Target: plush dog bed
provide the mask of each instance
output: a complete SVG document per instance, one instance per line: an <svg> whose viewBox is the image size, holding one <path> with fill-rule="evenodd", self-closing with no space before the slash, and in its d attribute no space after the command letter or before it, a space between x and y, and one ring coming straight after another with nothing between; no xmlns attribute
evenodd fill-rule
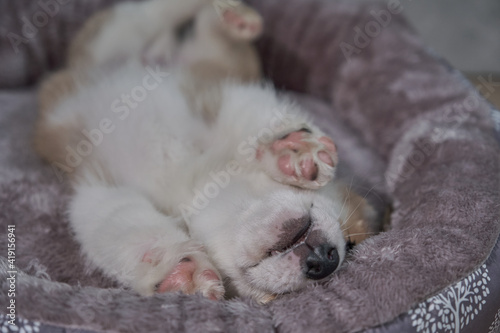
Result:
<svg viewBox="0 0 500 333"><path fill-rule="evenodd" d="M92 12L109 5L113 1L18 0L1 2L0 7L0 221L1 230L0 277L0 327L2 332L9 330L8 303L14 298L17 325L40 332L105 331L143 332L409 332L500 332L500 248L497 241L500 231L500 148L494 120L500 117L473 89L463 77L425 47L402 17L403 2L373 3L321 0L249 0L265 17L266 31L258 45L266 74L278 87L289 92L309 110L320 126L333 137L339 147L342 176L362 179L371 194L393 205L390 229L358 245L346 265L327 283L313 286L301 292L284 296L262 307L245 298L216 302L197 296L165 294L147 298L121 288L113 281L86 267L69 230L65 210L70 190L32 150L31 137L37 110L34 85L44 73L61 65L64 51L70 38ZM7 260L7 225L15 225L15 296L9 296L11 269Z"/></svg>

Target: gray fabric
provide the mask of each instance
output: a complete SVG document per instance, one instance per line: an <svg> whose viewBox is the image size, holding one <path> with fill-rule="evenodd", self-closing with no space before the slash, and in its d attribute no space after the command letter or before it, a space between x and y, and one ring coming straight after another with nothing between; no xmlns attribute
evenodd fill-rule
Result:
<svg viewBox="0 0 500 333"><path fill-rule="evenodd" d="M0 97L0 227L16 223L18 268L26 272L18 274L17 287L18 315L24 318L62 326L95 330L129 331L318 332L353 332L385 323L403 314L422 301L479 268L490 253L500 231L500 149L495 137L490 107L465 84L461 76L431 55L399 15L392 15L389 24L357 52L346 58L340 47L342 42L355 45L356 27L364 28L375 19L371 11L387 10L386 4L364 4L321 0L265 0L252 0L266 18L266 31L259 45L266 73L279 87L305 94L301 100L337 142L344 170L350 170L380 197L393 203L392 229L359 245L347 264L329 282L278 299L266 306L258 306L248 299L215 302L198 297L172 294L144 298L119 288L110 280L86 266L69 231L65 211L69 190L31 150L31 137L36 111L35 97L31 91L3 92ZM15 55L4 30L22 32L14 16L32 15L40 6L25 0L0 2L0 21L3 27L0 42L0 86L13 87L35 82L43 72L61 63L62 52L69 36L90 12L103 5L106 1L69 2ZM495 304L490 293L488 312L481 312L487 323L494 320ZM0 312L5 311L7 284L1 277ZM498 273L498 249L490 258ZM412 321L409 315L395 319L406 325ZM0 248L6 248L6 237L1 237Z"/></svg>
<svg viewBox="0 0 500 333"><path fill-rule="evenodd" d="M264 14L268 29L260 45L265 70L279 86L299 91L323 100L333 109L343 125L355 133L361 143L379 157L384 169L378 189L393 199L392 230L371 239L360 245L351 261L326 285L301 294L279 299L270 305L275 319L285 331L317 330L354 331L391 320L414 304L475 269L488 256L499 234L500 173L499 148L492 125L490 107L462 81L461 75L443 64L430 54L400 16L393 14L390 24L356 53L346 59L339 46L342 42L355 45L356 27L363 29L376 20L371 11L387 10L386 5L355 5L346 2L308 1L291 1L285 6L278 0L252 1ZM320 309L311 319L298 322L294 319L306 309Z"/></svg>
<svg viewBox="0 0 500 333"><path fill-rule="evenodd" d="M96 11L119 1L119 0L34 0L18 0L14 1L0 0L0 57L2 61L0 67L0 88L12 88L34 84L48 71L60 66L64 61L70 39L90 15Z"/></svg>
<svg viewBox="0 0 500 333"><path fill-rule="evenodd" d="M0 92L0 146L8 148L2 150L0 173L0 225L3 230L13 222L16 226L17 250L17 266L27 273L18 275L17 286L18 314L31 320L39 320L43 323L75 328L134 332L147 330L152 332L173 330L191 332L186 327L207 330L213 326L225 332L263 332L275 330L273 316L268 307L257 307L248 300L227 302L219 304L196 297L177 295L158 295L151 299L138 297L131 292L114 288L113 282L104 278L99 273L87 271L78 251L78 246L72 239L64 213L69 194L65 184L60 184L50 168L39 160L29 147L36 108L33 92ZM358 160L369 160L379 164L369 150L360 145L356 135L341 125L336 115L327 105L307 96L295 95L295 99L305 106L339 144L339 151L344 157L344 164L340 166L340 175L349 176L347 163L354 164ZM500 248L498 244L487 262L490 280L488 286L490 292L485 308L463 332L489 332L478 327L489 327L494 320L495 312L500 306L500 259ZM409 315L405 315L386 325L373 329L373 332L410 332L414 330ZM314 307L305 307L292 323L305 325L314 318ZM0 295L0 305L6 299L4 283ZM326 302L322 309L333 310ZM323 331L322 326L307 331ZM46 331L53 332L53 326L47 326ZM1 238L0 243L4 249L5 239Z"/></svg>

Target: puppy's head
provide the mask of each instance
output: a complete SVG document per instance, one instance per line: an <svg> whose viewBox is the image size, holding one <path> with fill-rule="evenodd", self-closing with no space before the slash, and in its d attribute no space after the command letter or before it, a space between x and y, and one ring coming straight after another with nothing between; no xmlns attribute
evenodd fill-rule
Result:
<svg viewBox="0 0 500 333"><path fill-rule="evenodd" d="M308 284L325 279L339 267L345 256L345 243L339 221L342 202L319 191L307 191L284 186L264 195L257 195L237 185L225 190L200 218L205 222L198 221L194 230L195 236L204 242L211 257L220 270L224 277L229 296L234 295L249 296L260 302L270 301L274 296L301 289Z"/></svg>

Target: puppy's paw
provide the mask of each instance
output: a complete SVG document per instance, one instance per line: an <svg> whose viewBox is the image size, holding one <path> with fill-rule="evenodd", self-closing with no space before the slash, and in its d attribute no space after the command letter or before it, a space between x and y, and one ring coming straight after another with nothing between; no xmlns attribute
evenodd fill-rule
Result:
<svg viewBox="0 0 500 333"><path fill-rule="evenodd" d="M143 257L140 265L143 276L135 287L138 291L144 294L148 294L180 291L186 294L191 294L200 293L205 297L214 300L222 299L225 291L221 280L221 276L211 262L201 246L192 241L189 241L181 245L183 251L179 251L175 257L168 256L169 252L156 248L146 252Z"/></svg>
<svg viewBox="0 0 500 333"><path fill-rule="evenodd" d="M199 292L205 297L214 300L218 300L223 298L224 290L220 277L214 267L208 262L207 258L203 258L203 255L192 255L182 259L175 267L173 271L167 275L164 279L155 286L158 293L181 291L186 294L193 294Z"/></svg>
<svg viewBox="0 0 500 333"><path fill-rule="evenodd" d="M336 146L332 140L325 135L312 133L306 129L303 130L295 131L261 148L257 157L264 163L269 174L276 180L282 183L296 186L308 189L317 189L327 184L334 177L334 169L338 161Z"/></svg>
<svg viewBox="0 0 500 333"><path fill-rule="evenodd" d="M218 13L229 33L236 39L249 40L254 40L261 35L263 28L263 24L261 16L257 12L240 1L232 0L216 0L214 5Z"/></svg>

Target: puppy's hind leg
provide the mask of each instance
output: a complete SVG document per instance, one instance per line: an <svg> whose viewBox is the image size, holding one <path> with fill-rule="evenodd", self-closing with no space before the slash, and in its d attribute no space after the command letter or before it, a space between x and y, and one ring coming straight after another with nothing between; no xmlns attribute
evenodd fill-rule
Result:
<svg viewBox="0 0 500 333"><path fill-rule="evenodd" d="M213 4L214 7L229 36L237 40L254 40L262 34L263 26L263 20L261 16L257 11L240 1L228 0L215 0Z"/></svg>
<svg viewBox="0 0 500 333"><path fill-rule="evenodd" d="M182 291L187 294L200 293L211 299L219 299L223 297L224 290L220 275L210 261L202 246L189 238L179 220L164 215L157 211L145 197L131 189L118 187L112 188L96 184L91 185L78 185L70 209L70 220L77 238L82 246L82 250L93 264L118 281L144 295L150 295L156 292Z"/></svg>

